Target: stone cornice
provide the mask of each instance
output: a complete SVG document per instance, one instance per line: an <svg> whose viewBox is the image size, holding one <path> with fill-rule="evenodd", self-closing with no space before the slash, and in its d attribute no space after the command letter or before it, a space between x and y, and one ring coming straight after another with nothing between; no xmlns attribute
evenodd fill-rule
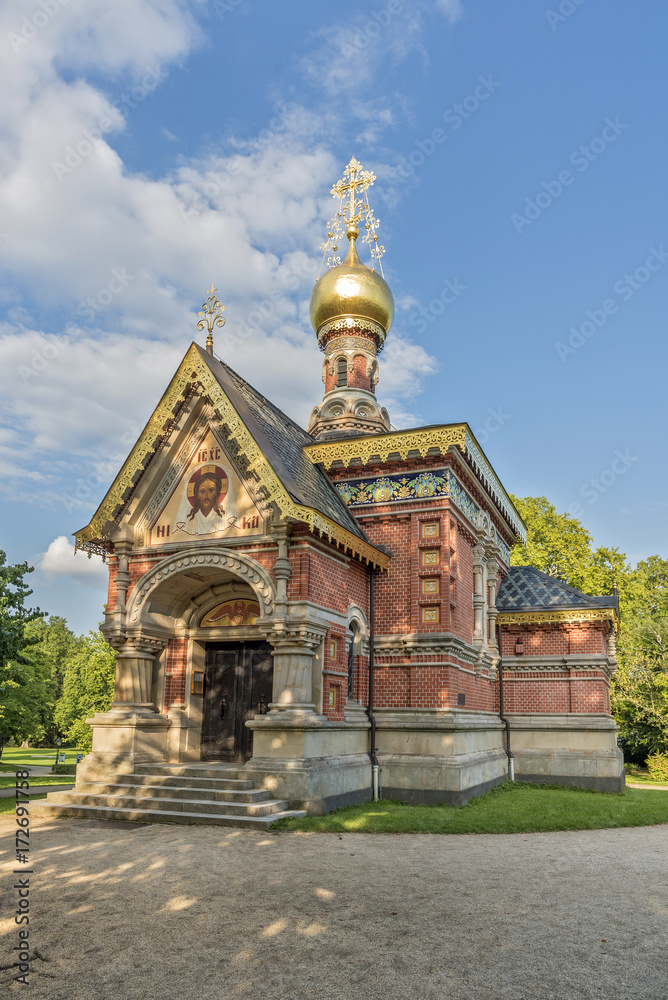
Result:
<svg viewBox="0 0 668 1000"><path fill-rule="evenodd" d="M600 670L610 675L616 671L616 663L604 654L591 654L560 656L556 655L548 656L522 655L516 656L503 656L503 667L504 673L519 672L554 672L558 673Z"/></svg>
<svg viewBox="0 0 668 1000"><path fill-rule="evenodd" d="M376 657L398 657L409 658L413 656L448 655L455 657L461 661L470 665L477 664L480 655L478 649L450 633L411 633L403 635L377 635L374 639L374 649Z"/></svg>

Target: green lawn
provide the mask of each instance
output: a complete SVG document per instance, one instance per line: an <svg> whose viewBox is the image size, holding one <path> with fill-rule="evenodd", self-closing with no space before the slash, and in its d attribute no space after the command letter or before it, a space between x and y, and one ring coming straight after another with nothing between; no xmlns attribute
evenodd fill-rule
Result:
<svg viewBox="0 0 668 1000"><path fill-rule="evenodd" d="M325 816L282 820L276 823L272 829L320 832L408 833L444 833L457 834L480 833L522 833L648 825L668 823L668 792L628 789L619 795L546 785L512 784L508 782L471 801L466 807L456 807L443 805L411 806L393 801L384 801L340 809Z"/></svg>
<svg viewBox="0 0 668 1000"><path fill-rule="evenodd" d="M37 776L32 776L30 780L30 786L31 790L34 786L49 785L74 784L76 779L74 775L41 775ZM0 789L4 789L14 787L16 779L13 777L0 777Z"/></svg>
<svg viewBox="0 0 668 1000"><path fill-rule="evenodd" d="M16 803L15 799L12 797L4 797L0 799L0 814L4 814L13 813L15 809ZM46 798L46 794L35 796L31 796L30 802L37 800ZM21 804L26 804L27 800L22 800Z"/></svg>
<svg viewBox="0 0 668 1000"><path fill-rule="evenodd" d="M47 766L55 764L57 752L65 753L65 763L76 763L77 748L62 748L58 751L56 747L51 748L29 749L15 748L4 748L0 761L0 771L9 771L13 769L35 766Z"/></svg>

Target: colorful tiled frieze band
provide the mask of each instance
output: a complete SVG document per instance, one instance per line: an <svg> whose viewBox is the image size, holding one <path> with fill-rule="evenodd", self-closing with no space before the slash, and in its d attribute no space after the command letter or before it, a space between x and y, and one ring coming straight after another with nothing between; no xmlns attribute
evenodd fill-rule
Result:
<svg viewBox="0 0 668 1000"><path fill-rule="evenodd" d="M471 522L475 524L479 508L449 469L419 472L417 475L403 474L353 480L336 483L336 487L347 506L352 508L365 505L393 503L442 496L448 496Z"/></svg>

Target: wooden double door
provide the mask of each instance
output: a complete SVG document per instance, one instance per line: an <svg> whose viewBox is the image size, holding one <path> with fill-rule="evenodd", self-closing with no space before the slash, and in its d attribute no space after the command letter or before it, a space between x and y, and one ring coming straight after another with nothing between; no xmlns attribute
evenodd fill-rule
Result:
<svg viewBox="0 0 668 1000"><path fill-rule="evenodd" d="M265 642L246 642L242 643L207 643L203 707L202 760L246 761L252 754L252 731L246 727L245 722L267 712L272 697L273 665L270 645Z"/></svg>

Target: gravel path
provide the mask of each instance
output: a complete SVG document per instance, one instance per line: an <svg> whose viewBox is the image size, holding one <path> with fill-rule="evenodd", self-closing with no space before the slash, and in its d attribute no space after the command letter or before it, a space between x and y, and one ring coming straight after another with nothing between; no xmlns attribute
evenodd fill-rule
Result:
<svg viewBox="0 0 668 1000"><path fill-rule="evenodd" d="M278 1000L306 998L373 1000L571 1000L664 1000L668 994L668 826L535 835L469 836L260 833L229 829L74 820L32 819L31 945L35 955L29 993L31 1000ZM2 890L0 965L8 966L17 937L13 916L13 816L0 819ZM0 972L11 996L23 988L12 980L14 969Z"/></svg>

